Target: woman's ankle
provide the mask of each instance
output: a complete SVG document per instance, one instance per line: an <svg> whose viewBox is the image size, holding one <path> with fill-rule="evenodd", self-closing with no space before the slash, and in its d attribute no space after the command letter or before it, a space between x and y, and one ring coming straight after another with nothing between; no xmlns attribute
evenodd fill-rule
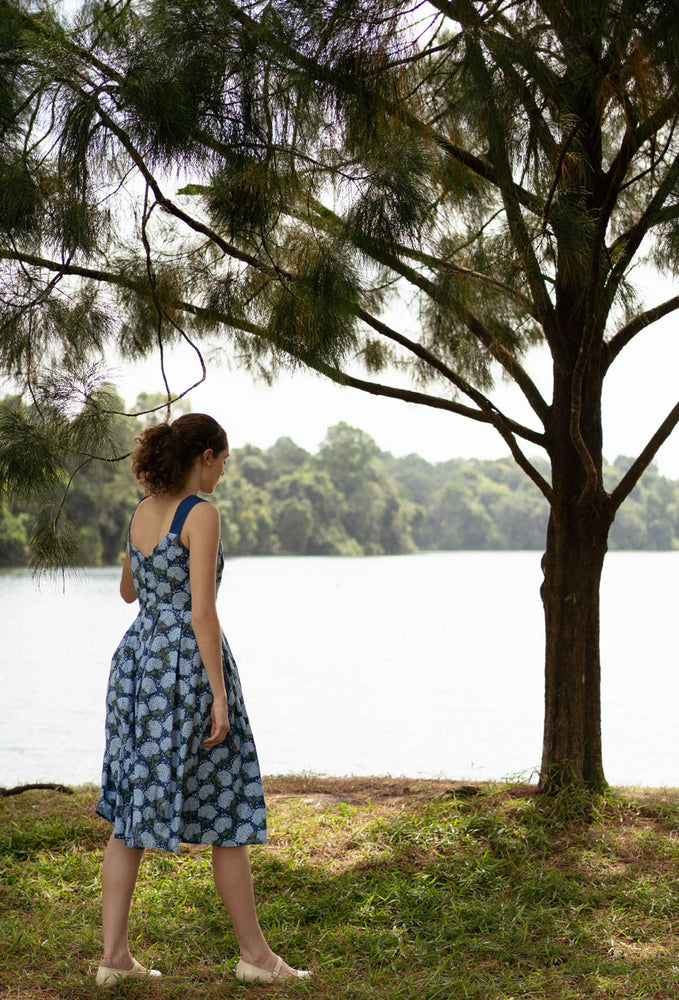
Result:
<svg viewBox="0 0 679 1000"><path fill-rule="evenodd" d="M247 948L240 948L240 958L247 963L267 971L272 971L276 963L278 957L267 945L263 948L256 948L251 950Z"/></svg>
<svg viewBox="0 0 679 1000"><path fill-rule="evenodd" d="M107 968L113 968L123 970L129 970L135 965L129 950L122 952L111 952L105 954L100 964Z"/></svg>

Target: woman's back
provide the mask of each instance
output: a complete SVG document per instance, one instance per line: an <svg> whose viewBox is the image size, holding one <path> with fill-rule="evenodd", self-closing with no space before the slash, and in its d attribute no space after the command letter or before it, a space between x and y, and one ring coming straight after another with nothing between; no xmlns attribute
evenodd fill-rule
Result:
<svg viewBox="0 0 679 1000"><path fill-rule="evenodd" d="M141 501L134 514L130 528L130 539L137 551L146 556L150 554L158 544L170 531L177 511L186 494L151 496Z"/></svg>
<svg viewBox="0 0 679 1000"><path fill-rule="evenodd" d="M167 517L147 519L152 530L135 532L137 513L133 519L131 527L129 544L130 566L135 591L142 610L156 610L162 606L168 607L177 613L187 612L186 625L191 622L191 555L185 543L181 540L185 522L193 508L206 502L193 494L183 498L171 512L172 516L167 531L164 530ZM218 551L218 558L213 585L215 591L220 586L223 558L220 545ZM135 537L143 536L138 545L133 539L133 532ZM147 501L143 501L137 512L141 512ZM152 541L159 535L158 541Z"/></svg>

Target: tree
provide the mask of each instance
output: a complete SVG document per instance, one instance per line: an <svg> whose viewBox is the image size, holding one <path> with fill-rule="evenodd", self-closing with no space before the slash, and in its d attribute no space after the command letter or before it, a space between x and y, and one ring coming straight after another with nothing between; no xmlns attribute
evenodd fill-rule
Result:
<svg viewBox="0 0 679 1000"><path fill-rule="evenodd" d="M370 555L411 551L414 547L410 533L409 519L399 498L395 495L393 486L379 457L379 449L375 441L365 432L342 422L328 430L315 462L319 469L326 472L334 487L344 498L341 519L348 536L358 541L364 553Z"/></svg>
<svg viewBox="0 0 679 1000"><path fill-rule="evenodd" d="M458 483L450 483L435 494L433 511L434 525L434 534L438 541L439 547L443 549L481 549L485 547L486 539L492 527L492 523L482 506L473 496L469 488Z"/></svg>
<svg viewBox="0 0 679 1000"><path fill-rule="evenodd" d="M526 0L436 0L418 5L402 0L239 0L88 3L73 27L60 25L50 8L0 0L3 23L0 98L3 143L0 210L5 278L0 365L30 385L47 346L70 357L99 351L107 336L133 357L185 337L199 352L200 337L216 329L256 371L301 363L344 385L441 409L495 427L520 468L550 503L542 592L546 623L545 722L541 788L554 792L571 785L603 788L600 722L599 584L609 531L617 511L679 419L677 403L619 481L609 488L603 480L601 403L604 380L623 349L656 321L679 308L679 295L646 308L636 301L631 270L643 256L675 274L679 257L679 21L674 0ZM531 425L510 417L492 401L497 374L514 381L533 410ZM552 399L543 397L522 359L534 343L545 343L553 359ZM550 476L526 456L526 443L548 454ZM109 305L113 297L124 319L117 323Z"/></svg>
<svg viewBox="0 0 679 1000"><path fill-rule="evenodd" d="M280 540L283 551L288 552L306 553L308 541L312 531L313 517L309 504L295 499L288 499L281 505L276 522L276 532Z"/></svg>
<svg viewBox="0 0 679 1000"><path fill-rule="evenodd" d="M272 495L276 512L276 529L283 549L299 554L320 555L359 555L364 553L357 540L348 535L342 516L346 507L346 497L336 489L327 473L315 465L312 460L305 466L280 475L272 485ZM309 524L304 536L297 534L296 540L291 536L289 527L292 511L298 511L297 518L298 522L304 519L301 509L309 515ZM271 457L275 455L279 443L268 453Z"/></svg>

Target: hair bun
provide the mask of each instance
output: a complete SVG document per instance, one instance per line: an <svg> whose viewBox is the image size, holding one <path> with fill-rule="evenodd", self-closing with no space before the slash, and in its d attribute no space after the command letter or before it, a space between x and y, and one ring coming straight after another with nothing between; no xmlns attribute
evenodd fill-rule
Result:
<svg viewBox="0 0 679 1000"><path fill-rule="evenodd" d="M197 458L210 448L215 455L228 448L228 440L223 429L210 415L189 413L179 417L171 424L164 422L150 425L137 437L138 447L132 455L132 471L148 493L161 493L179 489L186 481Z"/></svg>
<svg viewBox="0 0 679 1000"><path fill-rule="evenodd" d="M173 435L173 431L172 426L165 422L157 424L152 424L146 429L145 434L148 440L154 439L159 443L172 437Z"/></svg>

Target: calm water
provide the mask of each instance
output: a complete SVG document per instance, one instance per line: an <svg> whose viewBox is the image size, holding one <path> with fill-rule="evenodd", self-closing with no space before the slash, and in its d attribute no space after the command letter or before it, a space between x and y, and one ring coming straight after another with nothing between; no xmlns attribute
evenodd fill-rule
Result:
<svg viewBox="0 0 679 1000"><path fill-rule="evenodd" d="M533 775L541 760L543 624L539 599L540 553L453 552L366 559L278 557L228 560L219 599L219 614L237 660L264 773L377 774L478 779ZM78 580L36 586L26 571L0 571L0 593L3 621L0 637L0 786L31 781L98 782L103 744L104 695L111 654L135 612L118 598L118 570L90 570ZM616 784L679 785L679 744L676 721L679 681L675 620L679 553L610 553L602 589L602 635L604 762L608 780Z"/></svg>

